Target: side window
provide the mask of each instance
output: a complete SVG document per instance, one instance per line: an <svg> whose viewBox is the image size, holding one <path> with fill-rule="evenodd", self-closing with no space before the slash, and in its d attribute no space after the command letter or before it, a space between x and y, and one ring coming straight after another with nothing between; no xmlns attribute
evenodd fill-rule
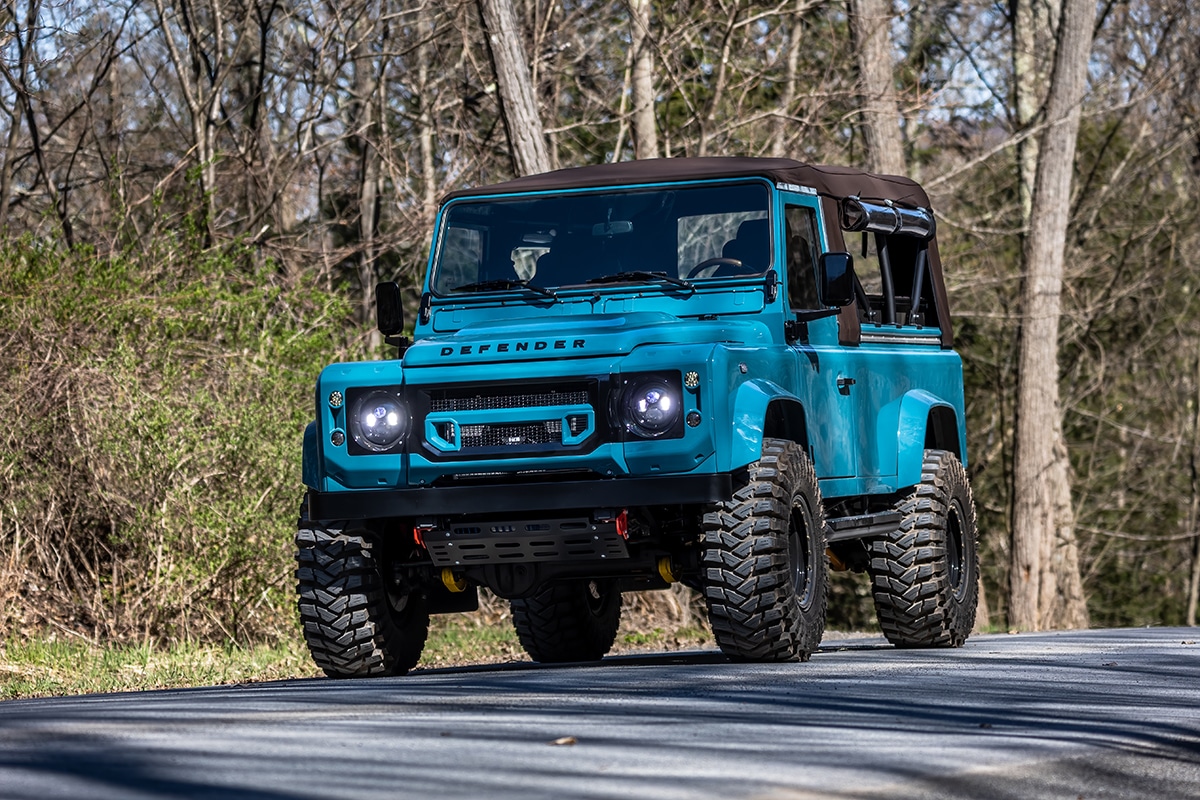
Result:
<svg viewBox="0 0 1200 800"><path fill-rule="evenodd" d="M879 322L882 318L881 313L883 305L883 285L878 247L878 235L864 231L857 235L858 241L852 240L852 234L848 235L847 246L854 258L854 267L855 277L865 294L867 303L862 302L864 298L860 295L859 299L860 311L865 315L865 321Z"/></svg>
<svg viewBox="0 0 1200 800"><path fill-rule="evenodd" d="M815 309L820 308L816 285L815 266L818 249L815 210L808 207L788 205L785 209L785 243L789 306L794 309Z"/></svg>
<svg viewBox="0 0 1200 800"><path fill-rule="evenodd" d="M937 324L931 315L936 314L932 285L927 276L926 254L926 241L917 237L903 235L862 232L857 242L852 235L847 235L847 245L855 259L855 275L860 287L859 306L861 320L868 323L906 325ZM915 299L918 312L913 312Z"/></svg>

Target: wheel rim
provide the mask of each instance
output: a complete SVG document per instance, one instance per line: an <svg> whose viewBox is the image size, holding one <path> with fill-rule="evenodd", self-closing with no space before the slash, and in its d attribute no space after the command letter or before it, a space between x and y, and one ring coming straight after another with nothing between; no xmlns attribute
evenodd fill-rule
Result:
<svg viewBox="0 0 1200 800"><path fill-rule="evenodd" d="M813 579L814 559L810 551L811 540L810 533L811 520L806 507L802 503L793 507L789 523L789 560L793 590L800 606L807 607L811 601L813 592Z"/></svg>
<svg viewBox="0 0 1200 800"><path fill-rule="evenodd" d="M947 572L951 588L956 599L961 600L966 596L967 584L966 567L964 557L964 539L962 515L958 502L954 501L950 505L947 516L945 548L946 552Z"/></svg>

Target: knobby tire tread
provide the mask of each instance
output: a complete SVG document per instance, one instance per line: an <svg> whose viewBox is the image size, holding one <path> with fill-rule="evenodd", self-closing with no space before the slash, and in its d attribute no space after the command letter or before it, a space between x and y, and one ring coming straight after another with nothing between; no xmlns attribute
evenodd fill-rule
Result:
<svg viewBox="0 0 1200 800"><path fill-rule="evenodd" d="M927 450L923 459L921 483L895 507L902 515L900 526L892 534L869 541L870 572L877 619L885 636L894 646L910 648L955 647L963 645L973 628L978 598L978 564L976 515L965 471L956 456L948 451ZM956 597L948 566L946 543L950 508L956 498L963 532L962 565L964 572L963 598Z"/></svg>
<svg viewBox="0 0 1200 800"><path fill-rule="evenodd" d="M429 618L421 594L412 593L404 614L396 613L391 606L373 542L360 532L346 531L308 524L302 519L296 536L298 605L304 636L314 661L329 677L342 678L406 674L418 662L427 636Z"/></svg>
<svg viewBox="0 0 1200 800"><path fill-rule="evenodd" d="M817 648L823 633L828 593L824 518L817 480L811 460L797 444L786 440L764 439L761 458L749 467L748 481L736 490L731 501L716 504L702 517L704 593L715 638L723 653L737 661L806 661ZM812 523L809 537L817 537L811 553L817 584L807 607L802 607L793 590L787 538L795 493L803 493L811 511Z"/></svg>
<svg viewBox="0 0 1200 800"><path fill-rule="evenodd" d="M511 600L513 624L523 648L533 660L543 663L562 663L600 660L612 647L618 630L621 610L621 597L613 581L598 582L602 595L600 608L593 612L587 599L588 581L571 580L548 583L529 597Z"/></svg>

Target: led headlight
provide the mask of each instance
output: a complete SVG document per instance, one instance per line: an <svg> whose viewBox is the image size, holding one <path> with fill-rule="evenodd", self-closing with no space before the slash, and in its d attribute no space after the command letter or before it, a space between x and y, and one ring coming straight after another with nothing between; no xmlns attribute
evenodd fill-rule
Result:
<svg viewBox="0 0 1200 800"><path fill-rule="evenodd" d="M384 390L373 390L361 395L353 402L348 419L350 432L355 443L366 450L374 452L386 452L392 450L402 441L409 428L409 412L405 405L394 393Z"/></svg>
<svg viewBox="0 0 1200 800"><path fill-rule="evenodd" d="M622 421L627 431L643 438L655 438L671 432L680 418L681 408L681 398L679 388L663 377L651 376L632 380L623 391L620 408Z"/></svg>

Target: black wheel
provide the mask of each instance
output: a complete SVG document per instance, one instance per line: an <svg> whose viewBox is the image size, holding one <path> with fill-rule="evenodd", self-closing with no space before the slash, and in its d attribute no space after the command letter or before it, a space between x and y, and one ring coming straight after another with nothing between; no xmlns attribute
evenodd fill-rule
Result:
<svg viewBox="0 0 1200 800"><path fill-rule="evenodd" d="M330 677L341 678L406 674L419 660L430 624L424 597L419 591L403 593L389 591L382 574L376 544L363 530L346 530L309 523L302 517L296 537L299 610L306 642L316 664Z"/></svg>
<svg viewBox="0 0 1200 800"><path fill-rule="evenodd" d="M545 663L556 663L599 660L611 649L619 625L621 609L621 595L613 580L572 580L548 583L529 597L511 600L513 623L522 646L533 660Z"/></svg>
<svg viewBox="0 0 1200 800"><path fill-rule="evenodd" d="M757 661L806 661L818 647L824 630L828 587L825 524L818 484L812 462L799 445L786 440L764 439L762 457L749 467L749 478L729 502L716 505L703 517L703 546L704 592L714 636L722 651L732 659Z"/></svg>
<svg viewBox="0 0 1200 800"><path fill-rule="evenodd" d="M938 450L925 450L921 482L897 507L904 517L895 533L870 541L870 572L877 617L886 638L898 647L959 647L966 641L974 625L978 596L978 567L976 514L966 473L954 453Z"/></svg>

